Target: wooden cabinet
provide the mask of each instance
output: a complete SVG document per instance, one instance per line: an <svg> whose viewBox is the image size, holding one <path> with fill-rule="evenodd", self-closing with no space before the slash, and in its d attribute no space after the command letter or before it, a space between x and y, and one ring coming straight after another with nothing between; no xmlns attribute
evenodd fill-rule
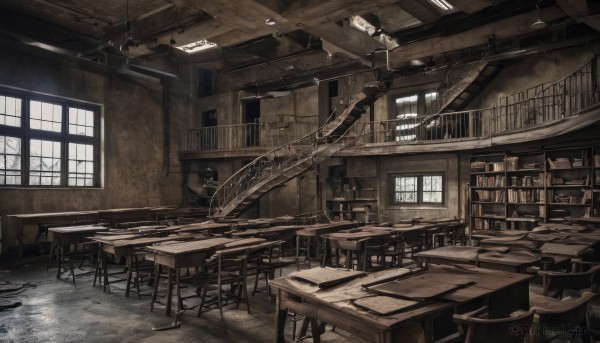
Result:
<svg viewBox="0 0 600 343"><path fill-rule="evenodd" d="M561 149L551 149L533 152L517 153L506 152L472 156L470 168L470 212L471 226L475 229L529 229L541 222L562 221L569 217L583 217L598 216L598 209L600 181L600 174L597 169L600 165L600 155L591 147L574 147Z"/></svg>
<svg viewBox="0 0 600 343"><path fill-rule="evenodd" d="M334 220L349 220L361 222L372 222L376 220L378 198L377 191L377 177L329 177L327 180L327 191L326 199L327 207Z"/></svg>

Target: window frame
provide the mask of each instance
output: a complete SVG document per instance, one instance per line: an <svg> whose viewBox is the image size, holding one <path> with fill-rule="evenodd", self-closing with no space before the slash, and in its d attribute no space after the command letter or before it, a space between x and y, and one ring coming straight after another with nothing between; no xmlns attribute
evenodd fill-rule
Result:
<svg viewBox="0 0 600 343"><path fill-rule="evenodd" d="M0 136L14 137L21 139L21 184L0 184L0 189L11 188L59 188L82 189L97 188L101 187L100 180L101 168L101 105L22 90L0 87L0 96L7 96L21 99L21 123L19 127L0 125ZM30 170L31 160L30 140L54 141L60 143L60 183L56 185L41 184L32 185L30 180L32 175ZM91 186L85 186L69 185L69 147L70 143L92 145L94 150L93 155L93 177ZM31 101L39 101L45 103L49 103L61 106L61 131L57 132L31 128ZM69 133L69 108L75 108L93 112L94 121L93 136L79 135Z"/></svg>
<svg viewBox="0 0 600 343"><path fill-rule="evenodd" d="M424 173L415 172L411 173L394 173L388 174L388 208L420 207L445 207L446 203L446 196L447 194L446 189L447 185L445 172L428 172ZM396 194L398 193L395 188L395 180L399 177L415 177L417 180L416 194L417 192L417 202L396 202ZM426 202L423 200L425 191L423 185L423 178L429 176L441 176L442 180L441 195L441 202Z"/></svg>

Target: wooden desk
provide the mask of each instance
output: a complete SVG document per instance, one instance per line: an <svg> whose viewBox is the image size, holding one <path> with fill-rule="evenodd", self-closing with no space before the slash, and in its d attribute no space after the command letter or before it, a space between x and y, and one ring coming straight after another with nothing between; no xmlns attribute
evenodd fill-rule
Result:
<svg viewBox="0 0 600 343"><path fill-rule="evenodd" d="M204 232L210 234L222 234L232 230L233 224L229 223L196 223L194 224L189 224L183 225L179 228L179 232L184 233L197 233Z"/></svg>
<svg viewBox="0 0 600 343"><path fill-rule="evenodd" d="M346 254L345 268L352 269L352 254L357 255L357 265L360 270L365 270L367 267L367 260L368 256L367 247L367 242L391 236L391 232L386 230L361 230L362 231L350 232L338 232L322 236L326 239L326 253L323 260L324 261L323 265L328 264L330 258L329 253L329 247L336 249L336 265L339 266L339 250L345 250Z"/></svg>
<svg viewBox="0 0 600 343"><path fill-rule="evenodd" d="M324 223L309 225L304 227L296 232L296 253L297 269L299 269L300 250L306 250L306 257L309 263L308 267L311 268L311 256L314 256L320 259L319 253L324 247L323 241L320 237L323 235L355 227L355 223L348 221L344 221L340 222ZM301 248L301 244L304 239L307 248Z"/></svg>
<svg viewBox="0 0 600 343"><path fill-rule="evenodd" d="M156 221L155 213L152 211L156 208L150 207L144 207L142 208L119 208L115 209L99 210L98 213L100 220L108 221L110 225L114 227L116 223L124 222L145 221Z"/></svg>
<svg viewBox="0 0 600 343"><path fill-rule="evenodd" d="M296 232L304 228L304 226L290 225L283 225L281 226L273 226L268 228L254 229L250 229L243 231L236 231L231 233L232 237L242 238L247 237L256 237L265 238L268 240L284 240L286 241L296 237Z"/></svg>
<svg viewBox="0 0 600 343"><path fill-rule="evenodd" d="M540 254L531 253L522 251L510 251L505 253L501 253L493 251L487 251L479 247L461 246L448 246L417 253L414 256L420 263L453 265L459 263L465 263L472 264L479 267L518 273L523 272L529 267L540 262L541 258Z"/></svg>
<svg viewBox="0 0 600 343"><path fill-rule="evenodd" d="M8 227L9 225L9 230L13 230L17 233L18 249L18 258L23 258L23 249L24 225L64 225L87 224L99 223L99 217L97 211L80 211L78 212L62 212L46 213L24 214L6 215Z"/></svg>
<svg viewBox="0 0 600 343"><path fill-rule="evenodd" d="M485 269L473 267L465 268L442 266L414 272L404 269L393 269L371 274L364 277L345 282L327 289L321 289L317 286L296 280L291 275L273 280L270 285L277 291L275 342L284 342L284 328L288 310L311 318L315 321L322 321L350 332L369 342L409 342L416 341L429 342L442 337L435 337L452 333L438 331L446 324L453 328L452 315L455 311L460 313L484 304L493 309L492 314L496 318L506 316L516 309L529 309L529 295L528 282L531 276L527 275ZM356 300L374 296L376 294L360 286L378 279L397 276L401 270L405 273L397 280L406 280L428 274L430 278L441 280L467 281L474 283L442 294L409 309L381 316L364 310L354 305Z"/></svg>
<svg viewBox="0 0 600 343"><path fill-rule="evenodd" d="M106 293L107 289L110 294L108 274L108 270L107 255L110 254L116 257L126 257L127 270L125 296L129 296L132 273L133 265L133 259L134 255L137 251L136 248L149 246L155 244L169 241L184 240L184 236L153 237L141 236L132 236L134 237L123 238L123 236L96 236L92 239L100 244L100 256L103 273L104 286L103 288Z"/></svg>
<svg viewBox="0 0 600 343"><path fill-rule="evenodd" d="M49 228L48 231L52 233L53 238L49 261L49 265L53 257L55 251L56 252L57 264L57 278L59 278L62 272L62 264L64 260L65 249L70 251L70 245L87 242L86 238L92 236L98 232L109 231L109 227L97 226L73 226L71 227L59 227ZM72 276L75 283L75 277L72 262L69 258Z"/></svg>
<svg viewBox="0 0 600 343"><path fill-rule="evenodd" d="M193 241L175 244L148 247L148 249L154 253L156 279L154 285L151 306L152 312L156 299L158 290L159 266L163 266L167 268L168 280L166 314L170 316L171 310L171 306L173 286L173 273L175 280L175 284L177 295L177 314L182 310L182 301L180 289L180 268L192 268L204 266L207 260L218 250L229 249L250 246L256 244L263 243L264 239L255 238L241 239L235 239L219 237L198 241Z"/></svg>

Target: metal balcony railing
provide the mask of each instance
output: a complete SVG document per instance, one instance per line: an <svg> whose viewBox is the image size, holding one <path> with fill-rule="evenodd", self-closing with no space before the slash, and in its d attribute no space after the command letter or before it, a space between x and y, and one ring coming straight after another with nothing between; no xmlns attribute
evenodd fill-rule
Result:
<svg viewBox="0 0 600 343"><path fill-rule="evenodd" d="M180 133L179 151L194 151L233 150L256 147L266 147L270 148L287 144L296 140L304 136L307 132L311 132L317 130L317 125L298 123L264 123L258 122L254 123L216 126L183 130Z"/></svg>

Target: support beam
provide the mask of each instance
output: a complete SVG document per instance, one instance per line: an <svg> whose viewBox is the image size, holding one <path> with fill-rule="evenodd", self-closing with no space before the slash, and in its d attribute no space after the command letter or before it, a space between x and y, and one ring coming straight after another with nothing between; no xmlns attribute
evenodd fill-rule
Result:
<svg viewBox="0 0 600 343"><path fill-rule="evenodd" d="M449 36L436 37L412 43L402 45L390 52L390 61L393 66L398 65L413 60L453 51L464 49L486 44L489 36L494 35L498 39L503 39L526 34L536 31L531 25L537 17L537 12L533 11L478 27L474 29ZM545 22L556 20L565 17L565 13L558 7L549 7L542 10L540 16Z"/></svg>
<svg viewBox="0 0 600 343"><path fill-rule="evenodd" d="M588 7L588 1L584 0L556 0L556 3L574 20L578 22L584 23L592 28L596 30L600 30L600 15L590 15L590 11Z"/></svg>
<svg viewBox="0 0 600 343"><path fill-rule="evenodd" d="M348 26L342 27L334 23L329 23L321 25L307 28L304 30L316 36L320 37L331 46L334 46L344 51L349 52L351 56L357 56L362 59L365 59L367 54L369 54L380 48L384 48L383 45L366 34Z"/></svg>

